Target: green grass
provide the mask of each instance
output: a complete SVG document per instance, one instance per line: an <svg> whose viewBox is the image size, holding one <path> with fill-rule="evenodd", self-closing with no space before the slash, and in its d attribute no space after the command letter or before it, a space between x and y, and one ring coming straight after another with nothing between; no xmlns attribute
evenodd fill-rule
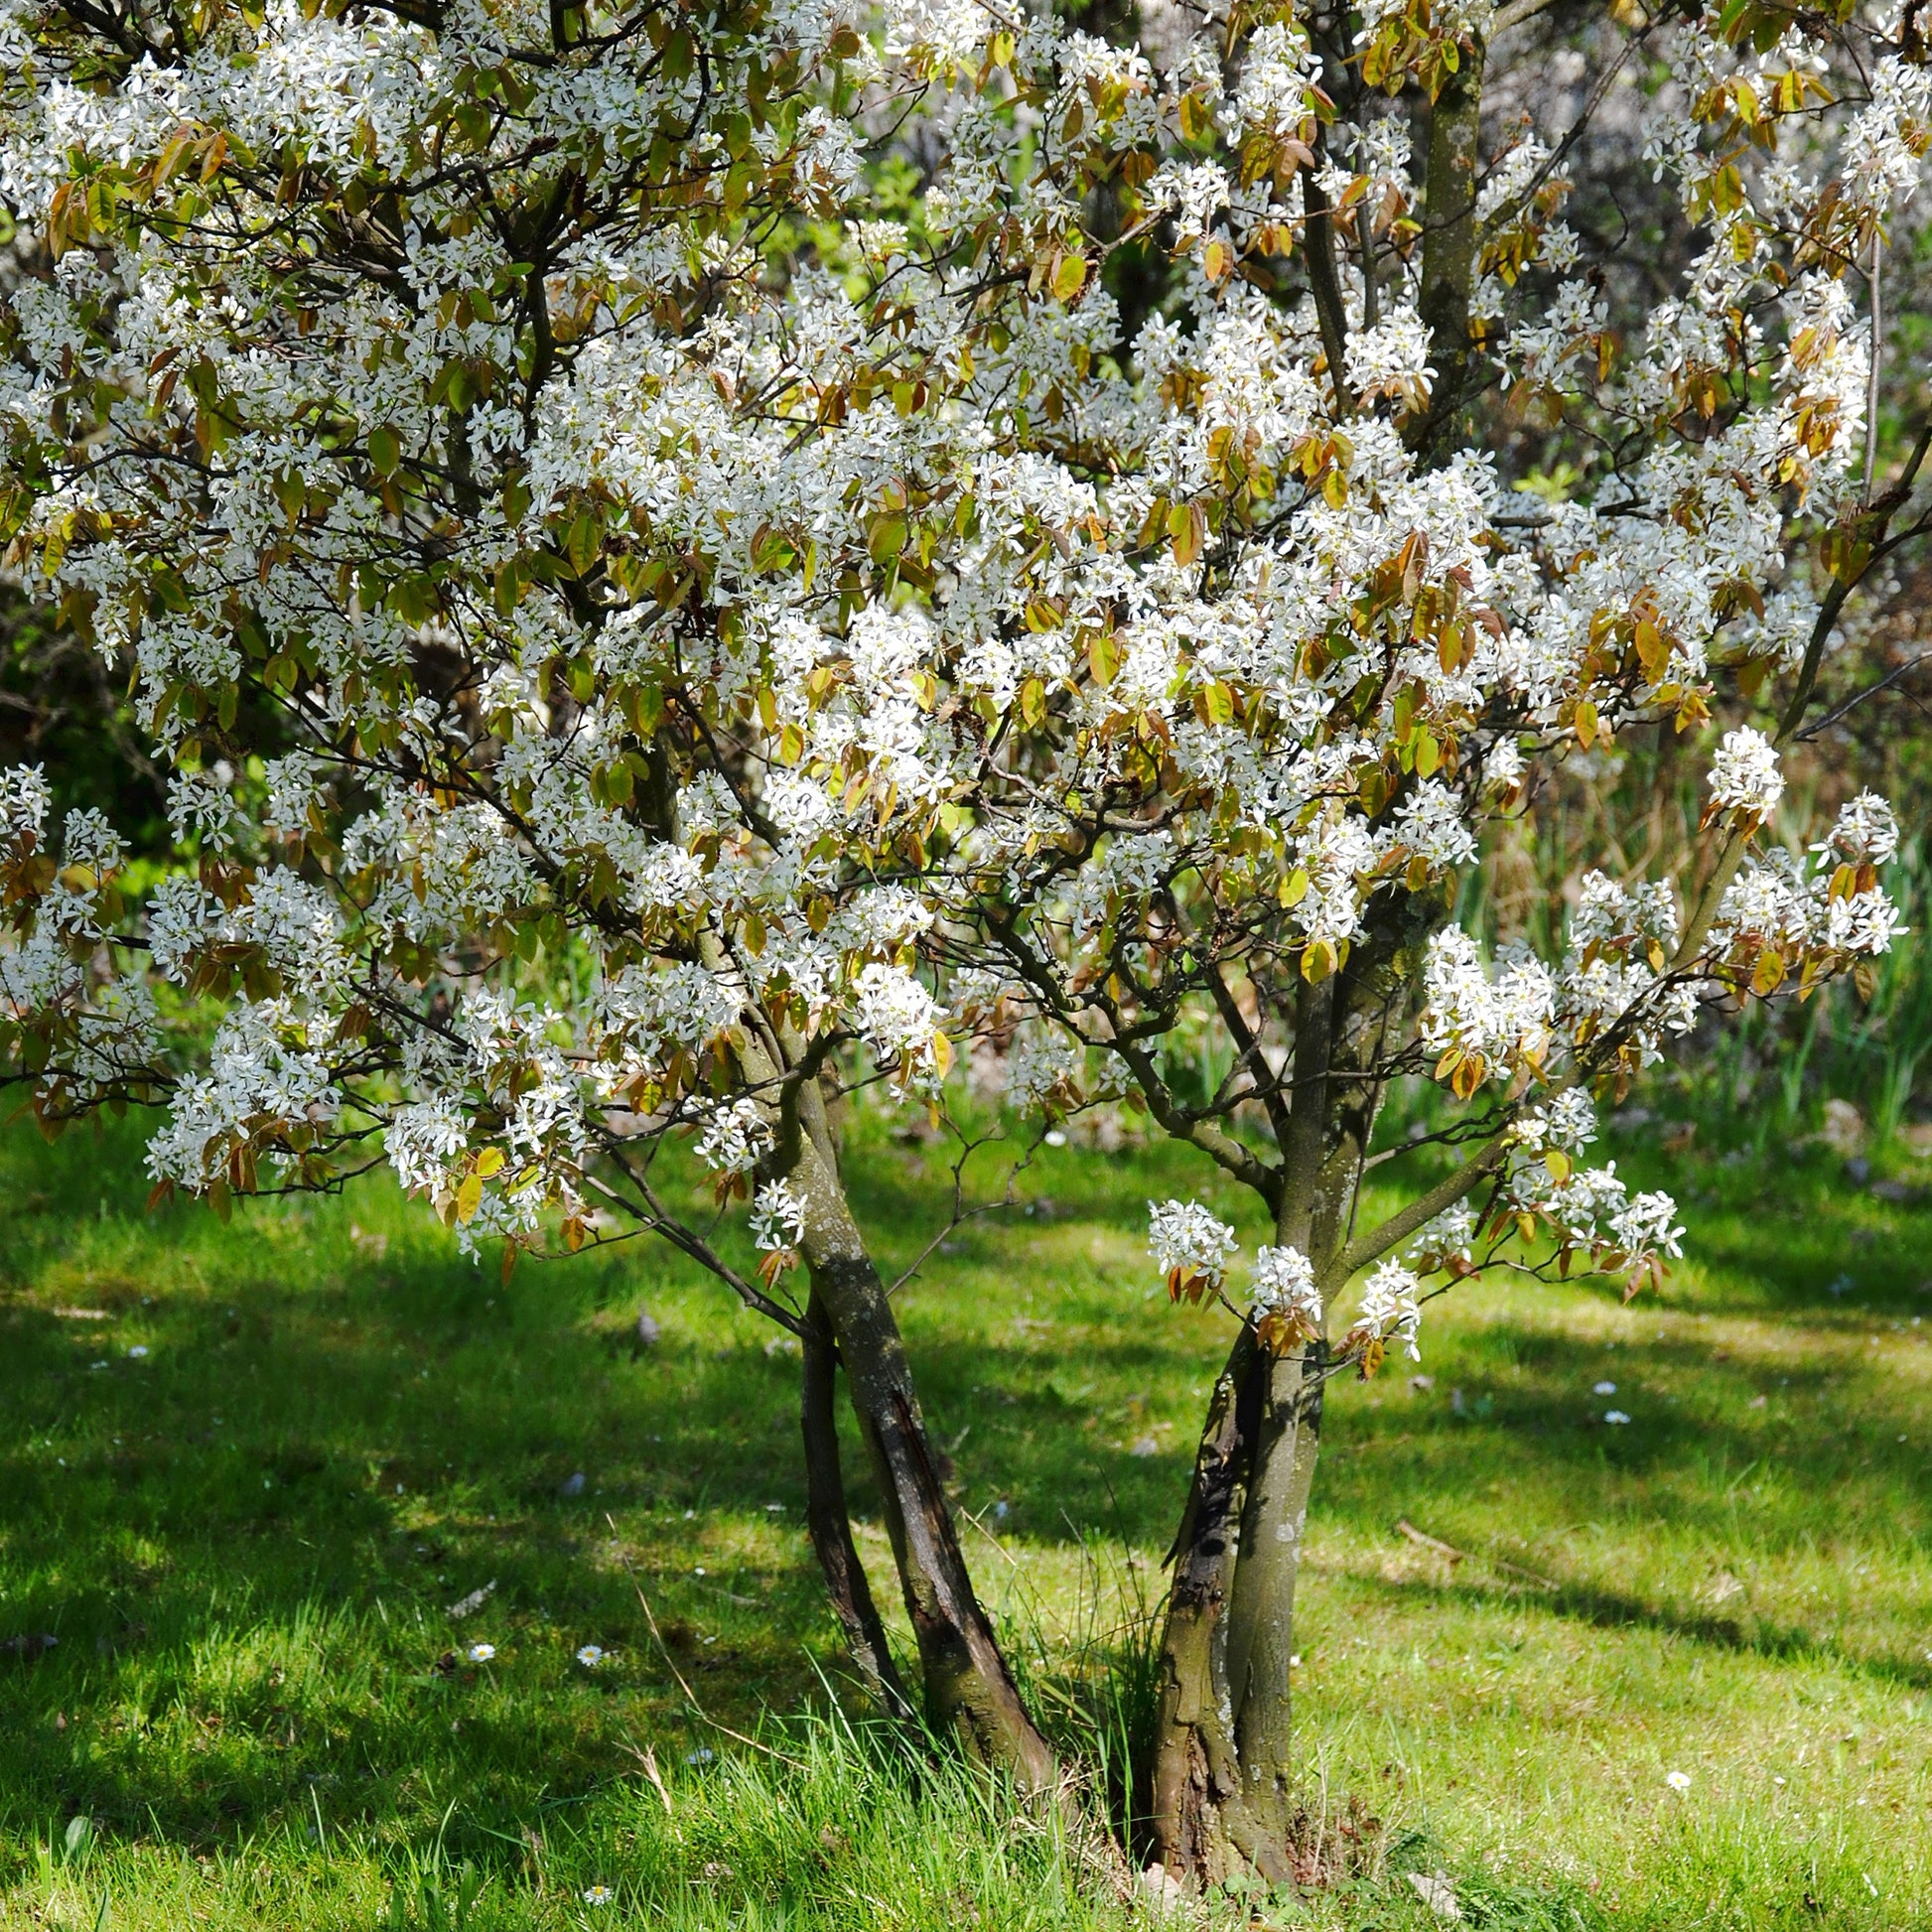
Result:
<svg viewBox="0 0 1932 1932"><path fill-rule="evenodd" d="M136 1141L75 1135L52 1150L11 1135L0 1150L0 1638L59 1636L45 1654L0 1653L0 1926L144 1927L1103 1927L1133 1922L1093 1856L959 1768L913 1767L839 1710L845 1686L802 1525L794 1356L680 1262L635 1245L497 1278L392 1193L142 1218ZM1932 1926L1932 1302L1931 1214L1849 1191L1822 1154L1770 1170L1690 1157L1691 1262L1659 1298L1624 1307L1603 1285L1498 1281L1431 1306L1422 1366L1334 1390L1302 1601L1300 1693L1312 1831L1347 1824L1336 1885L1268 1907L1269 1923L1360 1928L1435 1925L1404 1872L1449 1873L1469 1923L1559 1929ZM1102 1159L1065 1150L1035 1171L1043 1211L964 1229L900 1300L933 1431L952 1457L976 1569L1044 1709L1074 1736L1153 1601L1223 1321L1153 1293L1142 1242L1149 1193L1219 1191L1171 1150ZM940 1200L936 1159L869 1123L857 1163L862 1210L906 1255ZM695 1715L648 1631L645 1602L705 1716ZM631 1345L640 1307L662 1323L655 1348ZM482 1607L458 1621L448 1606L493 1583ZM891 1591L883 1534L861 1536ZM1397 1533L1404 1520L1462 1559Z"/></svg>

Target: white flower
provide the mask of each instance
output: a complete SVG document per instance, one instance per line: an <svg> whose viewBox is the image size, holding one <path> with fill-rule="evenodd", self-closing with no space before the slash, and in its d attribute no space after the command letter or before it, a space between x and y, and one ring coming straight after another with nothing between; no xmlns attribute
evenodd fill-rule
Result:
<svg viewBox="0 0 1932 1932"><path fill-rule="evenodd" d="M1406 306L1395 310L1372 329L1358 331L1347 341L1346 361L1348 379L1363 401L1385 395L1427 403L1437 372L1428 360L1431 340L1429 330L1415 310Z"/></svg>
<svg viewBox="0 0 1932 1932"><path fill-rule="evenodd" d="M1418 1339L1421 1316L1416 1297L1419 1284L1416 1275L1396 1261L1382 1263L1366 1284L1353 1332L1357 1337L1382 1343L1399 1340L1412 1360L1421 1360Z"/></svg>
<svg viewBox="0 0 1932 1932"><path fill-rule="evenodd" d="M481 1664L492 1660L496 1654L495 1646L485 1641L472 1643L467 1652L470 1662Z"/></svg>
<svg viewBox="0 0 1932 1932"><path fill-rule="evenodd" d="M924 985L898 967L875 963L864 968L857 985L856 1020L859 1030L882 1057L908 1060L929 1057L933 1051L933 1038L943 1015Z"/></svg>
<svg viewBox="0 0 1932 1932"><path fill-rule="evenodd" d="M1727 732L1711 765L1710 784L1714 804L1762 819L1768 816L1782 797L1784 782L1776 750L1762 734L1746 726Z"/></svg>
<svg viewBox="0 0 1932 1932"><path fill-rule="evenodd" d="M1150 1201L1150 1251L1158 1269L1168 1278L1172 1290L1177 1293L1194 1283L1198 1291L1218 1287L1237 1244L1233 1230L1196 1202L1171 1199L1161 1203Z"/></svg>
<svg viewBox="0 0 1932 1932"><path fill-rule="evenodd" d="M1627 1425L1631 1419L1628 1414L1619 1410L1609 1410L1603 1415L1603 1420L1607 1425L1618 1426Z"/></svg>
<svg viewBox="0 0 1932 1932"><path fill-rule="evenodd" d="M1522 951L1506 952L1493 981L1484 968L1473 937L1454 926L1445 928L1432 942L1423 977L1427 1002L1421 1021L1422 1041L1432 1053L1455 1052L1467 1060L1480 1060L1485 1074L1526 1059L1540 1062L1549 1052L1554 1032L1557 986L1547 967Z"/></svg>
<svg viewBox="0 0 1932 1932"><path fill-rule="evenodd" d="M1842 805L1831 835L1812 848L1824 866L1840 863L1885 865L1896 855L1899 839L1896 819L1889 802L1867 789Z"/></svg>
<svg viewBox="0 0 1932 1932"><path fill-rule="evenodd" d="M1633 1257L1646 1257L1657 1253L1681 1259L1681 1238L1685 1231L1683 1227L1672 1225L1677 1205L1671 1195L1661 1190L1639 1192L1609 1217L1610 1229L1618 1244Z"/></svg>
<svg viewBox="0 0 1932 1932"><path fill-rule="evenodd" d="M1476 1230L1476 1211L1465 1201L1457 1201L1428 1222L1408 1247L1405 1258L1426 1272L1440 1269L1451 1263L1468 1264L1471 1259Z"/></svg>
<svg viewBox="0 0 1932 1932"><path fill-rule="evenodd" d="M774 1252L794 1247L803 1235L805 1223L805 1204L782 1179L774 1179L759 1189L754 1201L751 1216L751 1229L755 1243L762 1252Z"/></svg>
<svg viewBox="0 0 1932 1932"><path fill-rule="evenodd" d="M186 842L191 836L223 843L235 816L235 804L226 782L213 771L178 771L171 775L168 785L167 816L176 841Z"/></svg>
<svg viewBox="0 0 1932 1932"><path fill-rule="evenodd" d="M1259 1312L1300 1312L1318 1324L1322 1306L1310 1259L1293 1246L1263 1246L1256 1250L1252 1287L1252 1305Z"/></svg>
<svg viewBox="0 0 1932 1932"><path fill-rule="evenodd" d="M1847 952L1874 956L1889 951L1892 940L1903 930L1896 907L1883 891L1875 889L1829 901L1826 912L1825 942Z"/></svg>
<svg viewBox="0 0 1932 1932"><path fill-rule="evenodd" d="M1423 859L1432 872L1464 864L1476 854L1476 840L1459 800L1438 779L1424 782L1397 810L1395 833L1399 844Z"/></svg>
<svg viewBox="0 0 1932 1932"><path fill-rule="evenodd" d="M581 1895L584 1902L594 1906L602 1906L612 1902L615 1895L611 1887L602 1883L594 1883L583 1890Z"/></svg>
<svg viewBox="0 0 1932 1932"><path fill-rule="evenodd" d="M1319 76L1318 63L1311 63L1308 42L1298 26L1270 23L1255 30L1244 51L1242 71L1235 96L1235 111L1240 122L1275 137L1294 134L1305 114L1311 112L1311 87Z"/></svg>
<svg viewBox="0 0 1932 1932"><path fill-rule="evenodd" d="M1006 1073L1008 1102L1018 1111L1031 1114L1055 1093L1076 1089L1085 1066L1085 1052L1060 1030L1029 1021L1020 1028L1008 1056Z"/></svg>
<svg viewBox="0 0 1932 1932"><path fill-rule="evenodd" d="M298 835L309 832L309 814L321 795L322 762L313 754L298 750L282 758L266 760L264 772L269 793L263 828L275 834Z"/></svg>
<svg viewBox="0 0 1932 1932"><path fill-rule="evenodd" d="M1516 739L1506 736L1498 739L1491 747L1482 763L1482 781L1485 786L1500 791L1511 791L1522 779L1526 769L1526 761Z"/></svg>
<svg viewBox="0 0 1932 1932"><path fill-rule="evenodd" d="M715 1108L707 1115L695 1149L699 1159L716 1172L735 1173L748 1173L773 1144L772 1133L756 1102L746 1096Z"/></svg>
<svg viewBox="0 0 1932 1932"><path fill-rule="evenodd" d="M585 1644L575 1652L576 1661L586 1669L596 1669L606 1661L609 1654L596 1644Z"/></svg>
<svg viewBox="0 0 1932 1932"><path fill-rule="evenodd" d="M42 766L10 766L0 773L0 832L9 840L17 839L24 830L38 832L44 823L52 794Z"/></svg>
<svg viewBox="0 0 1932 1932"><path fill-rule="evenodd" d="M1674 1769L1667 1774L1665 1782L1673 1789L1680 1792L1688 1789L1692 1782L1690 1775L1680 1770Z"/></svg>
<svg viewBox="0 0 1932 1932"><path fill-rule="evenodd" d="M1614 1381L1604 1380L1593 1384L1592 1393L1599 1396L1609 1396L1616 1394L1617 1386Z"/></svg>
<svg viewBox="0 0 1932 1932"><path fill-rule="evenodd" d="M66 815L63 837L63 857L66 865L85 867L99 876L117 871L125 861L125 845L100 812L90 809L73 809Z"/></svg>

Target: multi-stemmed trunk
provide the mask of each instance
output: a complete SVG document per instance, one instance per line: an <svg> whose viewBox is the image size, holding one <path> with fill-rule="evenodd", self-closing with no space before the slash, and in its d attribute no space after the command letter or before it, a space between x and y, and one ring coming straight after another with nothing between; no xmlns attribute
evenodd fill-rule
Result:
<svg viewBox="0 0 1932 1932"><path fill-rule="evenodd" d="M973 1758L1009 1772L1030 1789L1054 1785L1058 1760L1029 1713L970 1578L890 1297L850 1208L842 1178L838 1141L818 1082L819 1060L797 1040L768 1032L759 1018L741 1046L744 1073L771 1099L778 1167L803 1215L797 1242L811 1285L802 1326L801 1424L806 1464L808 1529L853 1660L889 1715L909 1719L914 1708L897 1668L850 1525L836 1421L835 1374L843 1367L850 1401L880 1490L885 1520L918 1653L926 1722L936 1734L953 1737Z"/></svg>
<svg viewBox="0 0 1932 1932"><path fill-rule="evenodd" d="M1161 1690L1152 1765L1151 1820L1156 1856L1170 1873L1205 1885L1240 1869L1286 1879L1295 1795L1290 1733L1295 1598L1319 1440L1328 1351L1321 1337L1278 1352L1263 1343L1252 1320L1244 1324L1212 1394L1178 1535L1161 1657ZM1378 1104L1375 1085L1356 1078L1378 1055L1387 1010L1376 997L1386 938L1362 948L1346 972L1301 990L1296 1001L1292 1095L1272 1111L1281 1160L1272 1196L1276 1242L1310 1256L1325 1305L1345 1283L1336 1277L1349 1211Z"/></svg>
<svg viewBox="0 0 1932 1932"><path fill-rule="evenodd" d="M1209 1884L1237 1870L1253 1869L1273 1881L1289 1876L1286 1857L1293 1802L1290 1733L1294 1594L1320 1427L1322 1350L1318 1344L1278 1357L1259 1344L1250 1324L1242 1329L1214 1390L1173 1556L1154 1749L1151 1821L1157 1858L1170 1872Z"/></svg>
<svg viewBox="0 0 1932 1932"><path fill-rule="evenodd" d="M831 1321L820 1299L814 1293L807 1308L802 1345L801 1423L807 1490L807 1527L849 1654L869 1691L889 1718L903 1723L915 1719L915 1708L901 1680L853 1536L837 1430L836 1397L837 1351Z"/></svg>
<svg viewBox="0 0 1932 1932"><path fill-rule="evenodd" d="M854 1657L890 1711L909 1711L846 1518L831 1398L834 1350L844 1368L850 1399L872 1464L920 1663L926 1720L936 1733L954 1736L975 1759L1009 1770L1023 1785L1043 1790L1057 1779L1056 1755L1030 1716L970 1577L923 1419L892 1302L847 1204L816 1092L804 1096L788 1180L805 1210L801 1247L810 1278L803 1413L813 1539Z"/></svg>
<svg viewBox="0 0 1932 1932"><path fill-rule="evenodd" d="M1290 1678L1294 1601L1319 1434L1326 1348L1321 1340L1277 1359L1258 1343L1252 1324L1243 1328L1213 1394L1173 1554L1151 1783L1151 1820L1156 1856L1171 1874L1205 1885L1238 1868L1285 1878L1293 1804ZM1346 1286L1345 1225L1373 1125L1380 1089L1366 1081L1388 1009L1374 987L1402 933L1366 934L1348 968L1296 998L1293 1097L1269 1107L1281 1158L1274 1208L1277 1239L1311 1258L1325 1305ZM1484 49L1478 40L1432 105L1420 313L1429 330L1437 383L1430 409L1409 427L1408 440L1426 464L1439 460L1449 427L1465 404L1471 361L1469 306L1478 242L1475 189Z"/></svg>

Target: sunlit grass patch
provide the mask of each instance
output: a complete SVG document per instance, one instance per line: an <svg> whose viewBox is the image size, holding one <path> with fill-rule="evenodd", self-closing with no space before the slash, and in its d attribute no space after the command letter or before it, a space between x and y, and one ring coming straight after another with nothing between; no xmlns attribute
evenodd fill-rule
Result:
<svg viewBox="0 0 1932 1932"><path fill-rule="evenodd" d="M637 1246L500 1277L463 1262L436 1226L377 1186L352 1199L142 1218L132 1142L0 1143L0 1637L59 1642L0 1656L0 1923L92 1926L109 1890L113 1926L575 1926L1125 1925L1112 1874L1016 1803L960 1774L915 1772L827 1716L844 1681L801 1521L794 1357L681 1263ZM1692 1157L1692 1259L1659 1299L1502 1279L1432 1305L1422 1362L1332 1389L1297 1642L1311 1820L1374 1820L1327 1889L1264 1904L1272 1923L1401 1927L1440 1923L1408 1874L1441 1875L1472 1923L1515 1926L1890 1927L1932 1922L1925 1848L1932 1805L1932 1506L1923 1211L1848 1192L1820 1166L1754 1171ZM966 1226L898 1297L934 1435L948 1458L978 1577L1050 1723L1120 1763L1116 1687L1157 1602L1202 1397L1228 1338L1224 1316L1171 1308L1144 1264L1146 1199L1175 1192L1235 1205L1173 1152L1065 1152L1039 1163L1034 1212ZM938 1207L936 1162L860 1122L859 1175L891 1264L909 1261ZM860 1543L890 1598L889 1553L855 1446Z"/></svg>

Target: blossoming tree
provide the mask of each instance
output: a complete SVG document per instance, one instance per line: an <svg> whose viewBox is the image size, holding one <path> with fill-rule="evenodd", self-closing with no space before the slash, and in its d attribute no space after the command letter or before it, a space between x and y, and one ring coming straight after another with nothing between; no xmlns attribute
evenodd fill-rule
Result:
<svg viewBox="0 0 1932 1932"><path fill-rule="evenodd" d="M1173 1559L1150 1803L1154 1845L1168 1868L1206 1878L1243 1863L1280 1876L1293 1794L1288 1728L1293 1595L1326 1378L1346 1363L1372 1375L1393 1342L1416 1354L1424 1287L1494 1263L1615 1271L1635 1289L1679 1249L1673 1202L1588 1162L1598 1096L1621 1092L1703 1010L1863 969L1897 923L1877 878L1898 837L1883 800L1858 796L1806 855L1772 837L1781 746L1799 731L1838 617L1873 561L1932 528L1913 492L1932 428L1887 479L1875 473L1876 324L1854 314L1851 269L1876 291L1886 230L1919 179L1932 85L1914 33L1756 7L1636 21L1589 104L1647 42L1662 94L1647 148L1700 243L1683 265L1686 292L1620 341L1561 213L1581 120L1556 149L1521 128L1481 138L1489 53L1541 9L1529 4L1240 19L1155 72L1140 51L1068 46L1040 92L1040 146L1078 187L1082 157L1120 151L1134 237L1157 233L1180 263L1170 305L1140 328L1130 365L1105 367L1113 320L1088 304L1013 433L1092 491L1041 545L1023 623L990 636L962 565L955 685L986 724L969 824L948 857L969 929L952 944L958 1006L1018 1025L1022 1089L1063 1110L1120 1090L1259 1197L1275 1233L1254 1257L1237 1340L1208 1407ZM1722 692L1770 705L1774 723L1726 730L1710 765L1706 864L1679 880L1586 876L1559 953L1483 955L1449 917L1456 874L1555 763L1634 729L1699 730ZM1380 1104L1405 1076L1442 1089L1447 1170L1376 1219L1361 1193ZM1153 1206L1152 1248L1176 1301L1225 1295L1234 1234L1193 1201ZM1576 464L1560 500L1504 492L1512 416L1533 408ZM1219 1086L1188 1093L1162 1048L1178 1028L1219 1035Z"/></svg>
<svg viewBox="0 0 1932 1932"><path fill-rule="evenodd" d="M907 969L931 912L905 884L948 781L900 635L854 607L877 497L945 433L931 415L883 405L831 420L827 371L857 365L877 325L805 261L788 289L767 277L790 227L841 207L858 161L841 109L883 67L839 7L623 13L574 6L206 8L192 14L53 5L0 14L0 185L40 251L6 293L5 533L29 582L113 661L127 660L163 756L183 863L136 905L120 893L121 842L94 810L51 826L39 771L4 778L5 1050L49 1129L95 1107L166 1106L150 1155L157 1196L335 1186L381 1159L470 1243L500 1237L506 1266L549 1227L567 1250L605 1238L608 1216L667 1238L802 1342L811 1530L854 1651L891 1707L906 1708L846 1518L831 1398L838 1355L880 1476L934 1722L1038 1782L1051 1768L971 1588L887 1294L845 1202L824 1076L842 1048L907 1089L937 1083L951 1052L932 996ZM715 1177L715 1208L746 1201L765 1266L741 1271L656 1160L675 1134ZM776 749L814 715L817 745L841 733L837 781L784 768ZM837 664L810 611L847 617Z"/></svg>
<svg viewBox="0 0 1932 1932"><path fill-rule="evenodd" d="M184 864L137 903L119 895L114 833L87 811L54 831L33 772L5 782L6 1047L50 1126L100 1105L166 1104L150 1158L161 1191L334 1185L382 1158L470 1240L583 1245L606 1208L677 1244L803 1342L813 1530L856 1651L902 1701L844 1516L829 1399L836 1348L877 1465L934 1714L1035 1780L1053 1769L971 1591L886 1292L842 1189L829 1093L871 1079L937 1106L964 1034L1009 1041L1015 1103L1050 1115L1123 1094L1258 1195L1273 1230L1234 1297L1231 1232L1191 1202L1155 1208L1154 1248L1175 1299L1229 1298L1240 1331L1209 1404L1177 1541L1151 1807L1158 1856L1190 1876L1283 1868L1290 1797L1289 1621L1325 1377L1417 1342L1424 1286L1494 1258L1644 1274L1677 1249L1672 1203L1588 1163L1594 1105L1717 1002L1817 985L1888 944L1890 814L1862 797L1806 856L1771 836L1780 771L1841 611L1874 561L1928 526L1912 498L1927 441L1878 474L1869 312L1856 314L1926 147L1927 76L1914 29L1732 0L1722 16L1634 16L1577 127L1554 146L1483 111L1540 3L1167 13L1142 46L979 7L722 6L710 14L495 5L148 10L13 0L1 16L0 186L42 249L5 304L5 534L26 581L134 674L165 757ZM1711 848L1694 878L1587 881L1560 954L1486 957L1450 918L1453 879L1553 763L1645 724L1701 732L1721 692L1773 708L1725 733L1711 766ZM1651 62L1661 94L1651 141L1696 236L1680 299L1619 340L1563 216L1568 164L1622 66ZM1375 1222L1360 1194L1383 1096L1410 1075L1442 1086L1448 1168ZM765 1257L749 1273L666 1173L667 1139L684 1136ZM1528 411L1575 460L1567 491L1515 492ZM1207 1028L1229 1072L1205 1095L1175 1081L1166 1042ZM883 220L861 151L923 170L923 197Z"/></svg>

